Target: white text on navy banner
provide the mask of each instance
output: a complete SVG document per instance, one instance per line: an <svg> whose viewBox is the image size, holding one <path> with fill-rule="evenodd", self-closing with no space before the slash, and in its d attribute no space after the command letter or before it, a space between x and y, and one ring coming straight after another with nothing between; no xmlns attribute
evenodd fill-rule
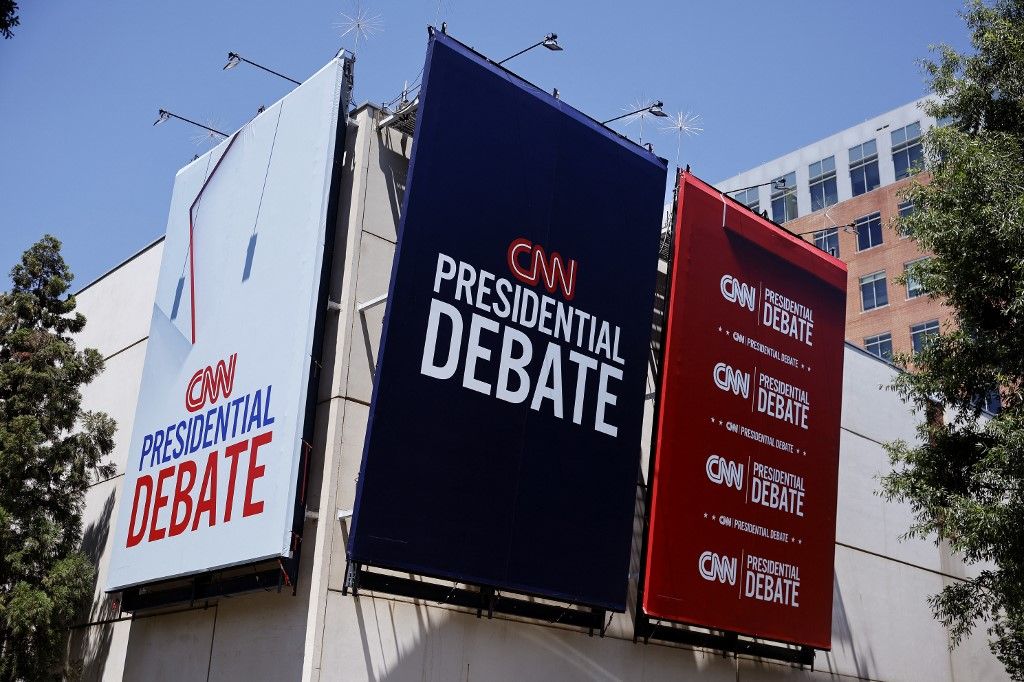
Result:
<svg viewBox="0 0 1024 682"><path fill-rule="evenodd" d="M622 381L624 361L619 352L620 328L572 305L438 252L420 373L439 380L450 380L460 373L463 387L515 405L529 401L530 409L591 426L596 431L617 438L617 426L609 422L608 408L619 403L615 387ZM555 274L563 275L563 296L570 301L575 291L576 262L571 260L568 268L545 270L543 278L524 276L516 257L525 240L515 240L509 250L509 264L514 276L525 283L543 282L550 293L555 290ZM535 349L533 340L522 330L535 330L551 338L543 349ZM497 374L493 384L481 376L495 376L481 365L497 362ZM467 315L444 299L465 304L477 310ZM543 355L539 363L532 360Z"/></svg>

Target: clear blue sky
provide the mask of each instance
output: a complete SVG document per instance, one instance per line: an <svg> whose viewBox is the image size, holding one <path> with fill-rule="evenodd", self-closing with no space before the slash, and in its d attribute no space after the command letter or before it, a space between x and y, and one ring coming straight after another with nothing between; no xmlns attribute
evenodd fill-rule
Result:
<svg viewBox="0 0 1024 682"><path fill-rule="evenodd" d="M643 96L663 99L667 110L699 112L704 133L683 140L682 162L709 181L717 181L923 95L926 90L917 60L928 55L928 45L944 41L965 50L969 41L955 0L893 0L763 2L660 0L619 3L537 0L497 3L462 0L362 0L364 11L379 16L384 29L358 46L355 98L378 102L391 99L422 68L427 26L439 15L449 23L449 33L497 60L555 31L566 51L535 50L508 65L541 87L558 87L564 100L597 118L609 118ZM352 36L340 37L341 12L353 13L354 0L287 2L223 2L182 0L163 2L24 0L14 39L0 41L0 268L4 276L25 248L47 231L62 239L79 288L163 233L174 173L211 143L195 141L196 131L176 121L153 128L159 107L233 131L245 123L261 104L271 104L287 92L291 85L245 65L224 73L221 69L230 50L303 80L344 47L353 48ZM675 160L675 137L653 131L649 122L644 132L662 156ZM637 125L621 128L636 138Z"/></svg>

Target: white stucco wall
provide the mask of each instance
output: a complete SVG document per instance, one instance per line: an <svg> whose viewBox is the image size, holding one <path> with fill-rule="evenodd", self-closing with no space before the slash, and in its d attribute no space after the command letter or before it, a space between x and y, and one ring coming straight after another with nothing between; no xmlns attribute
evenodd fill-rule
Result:
<svg viewBox="0 0 1024 682"><path fill-rule="evenodd" d="M914 122L920 122L922 132L935 125L935 119L925 114L920 108L927 98L922 98L861 122L837 133L716 183L716 187L726 192L768 183L791 172L796 172L798 216L812 214L809 184L809 165L834 155L838 196L839 203L853 197L849 169L849 148L876 139L880 186L893 183L896 179L892 156L892 132ZM759 211L771 210L770 187L761 185L759 191Z"/></svg>

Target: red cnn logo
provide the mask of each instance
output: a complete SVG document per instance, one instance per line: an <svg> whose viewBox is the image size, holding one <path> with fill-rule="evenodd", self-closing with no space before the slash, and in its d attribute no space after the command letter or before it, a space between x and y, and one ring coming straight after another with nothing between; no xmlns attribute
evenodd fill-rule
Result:
<svg viewBox="0 0 1024 682"><path fill-rule="evenodd" d="M188 383L185 398L186 409L190 412L195 412L203 408L207 402L214 403L221 397L229 397L233 389L233 384L235 373L237 353L230 356L227 362L219 360L214 367L209 366L196 371Z"/></svg>
<svg viewBox="0 0 1024 682"><path fill-rule="evenodd" d="M565 299L571 301L575 293L577 269L577 261L564 259L557 251L547 256L542 246L535 244L524 238L518 238L511 243L507 253L508 265L513 275L521 282L534 286L541 280L548 293L554 293L559 287Z"/></svg>

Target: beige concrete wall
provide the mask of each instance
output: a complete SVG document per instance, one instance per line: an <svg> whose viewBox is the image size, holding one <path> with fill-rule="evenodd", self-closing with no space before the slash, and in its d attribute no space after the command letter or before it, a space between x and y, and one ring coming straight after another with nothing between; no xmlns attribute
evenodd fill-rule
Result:
<svg viewBox="0 0 1024 682"><path fill-rule="evenodd" d="M358 597L342 594L346 566L345 547L356 488L385 304L358 313L358 306L387 292L410 147L407 137L377 131L371 108L357 111L349 134L330 295L341 307L328 317L308 503L312 518L307 521L298 592L247 594L118 620L118 611L100 590L70 638L69 658L82 662L85 679L209 680L673 680L697 678L711 680L962 680L1006 678L978 636L950 654L946 631L932 619L925 599L968 570L943 548L927 542L901 542L898 538L910 523L909 509L879 499L877 476L888 468L882 441L914 437L915 416L892 393L879 388L893 377L891 367L853 348L846 349L833 619L833 651L818 654L814 670L678 646L632 642L632 612L614 616L604 638L556 624L483 617L450 607L361 591ZM98 346L108 359L107 373L85 392L88 407L116 415L120 429L113 461L124 467L160 251L158 244L81 293L79 306L91 320L81 342ZM97 561L103 582L119 478L95 484L87 497L85 544ZM642 506L638 501L629 605L635 608Z"/></svg>

